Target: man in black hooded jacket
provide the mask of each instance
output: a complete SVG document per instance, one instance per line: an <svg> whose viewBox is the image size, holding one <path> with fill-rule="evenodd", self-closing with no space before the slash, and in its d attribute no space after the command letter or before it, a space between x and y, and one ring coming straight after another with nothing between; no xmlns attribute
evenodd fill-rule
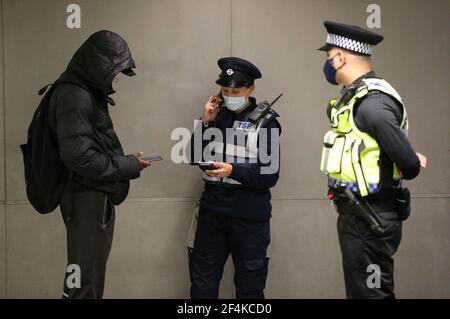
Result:
<svg viewBox="0 0 450 319"><path fill-rule="evenodd" d="M56 87L50 99L50 124L56 130L61 158L71 174L62 196L60 206L67 233L68 262L64 285L63 298L101 298L103 294L106 265L112 244L115 216L114 205L118 205L125 200L129 189L129 180L139 178L141 170L151 164L140 159L141 153L125 156L113 126L108 110L108 104L115 105L114 101L108 96L116 92L112 89L112 81L120 72L133 77L135 64L127 44L119 35L109 31L100 31L91 35L73 56L66 70L55 83Z"/></svg>

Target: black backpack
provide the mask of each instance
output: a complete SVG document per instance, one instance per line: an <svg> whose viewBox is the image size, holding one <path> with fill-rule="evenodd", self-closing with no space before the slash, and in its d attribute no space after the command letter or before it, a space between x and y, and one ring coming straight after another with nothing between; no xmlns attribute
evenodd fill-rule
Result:
<svg viewBox="0 0 450 319"><path fill-rule="evenodd" d="M70 174L69 170L65 167L60 156L58 142L55 130L50 126L49 119L50 121L49 107L51 95L58 84L63 83L70 83L86 89L77 83L59 81L55 82L44 96L36 110L28 129L27 140L27 144L20 145L23 157L25 172L25 183L28 200L37 211L42 214L46 214L55 210L59 205L62 193ZM39 95L43 95L50 84L39 90Z"/></svg>

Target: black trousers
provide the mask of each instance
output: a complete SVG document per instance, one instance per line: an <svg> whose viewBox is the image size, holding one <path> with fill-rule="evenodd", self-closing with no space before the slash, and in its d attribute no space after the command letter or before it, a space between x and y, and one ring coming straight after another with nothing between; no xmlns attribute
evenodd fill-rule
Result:
<svg viewBox="0 0 450 319"><path fill-rule="evenodd" d="M67 253L68 259L66 272L64 280L64 287L63 298L102 298L104 289L104 284L107 261L110 253L114 230L115 213L114 206L110 201L107 196L100 192L85 187L75 182L69 181L64 191L60 206L63 218L67 231Z"/></svg>
<svg viewBox="0 0 450 319"><path fill-rule="evenodd" d="M268 260L266 256L267 248L270 242L270 221L254 221L228 217L224 215L211 213L200 207L194 243L194 247L189 249L189 265L191 281L191 298L218 298L219 292L219 285L222 278L225 262L231 253L235 269L234 278L237 299L264 299L264 291L268 270Z"/></svg>
<svg viewBox="0 0 450 319"><path fill-rule="evenodd" d="M346 291L347 298L351 299L355 298L374 299L395 298L394 289L394 263L393 256L396 252L399 246L402 235L402 223L399 219L396 211L394 210L392 201L378 203L380 205L373 205L385 228L385 232L381 235L376 235L372 233L367 223L359 217L355 215L353 208L349 204L344 202L337 206L339 214L338 223L337 225L342 258Z"/></svg>

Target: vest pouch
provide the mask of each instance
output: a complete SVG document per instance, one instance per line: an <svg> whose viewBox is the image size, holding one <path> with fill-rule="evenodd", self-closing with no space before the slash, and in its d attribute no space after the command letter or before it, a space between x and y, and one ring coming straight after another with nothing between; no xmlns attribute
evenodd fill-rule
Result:
<svg viewBox="0 0 450 319"><path fill-rule="evenodd" d="M341 166L344 149L345 143L345 135L340 134L333 131L328 131L324 137L322 152L321 165L321 171L327 174L334 174L341 173Z"/></svg>
<svg viewBox="0 0 450 319"><path fill-rule="evenodd" d="M398 188L397 191L395 202L395 209L397 212L400 220L403 221L407 220L410 215L411 209L411 196L409 190L406 188Z"/></svg>

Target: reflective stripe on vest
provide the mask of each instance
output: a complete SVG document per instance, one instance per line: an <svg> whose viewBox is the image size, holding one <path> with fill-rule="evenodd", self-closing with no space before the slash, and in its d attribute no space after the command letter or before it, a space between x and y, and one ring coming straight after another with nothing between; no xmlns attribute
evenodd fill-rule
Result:
<svg viewBox="0 0 450 319"><path fill-rule="evenodd" d="M323 173L328 174L329 186L336 188L340 186L344 186L349 187L352 191L357 192L362 196L366 196L379 191L380 175L379 159L380 157L380 149L378 144L375 139L368 134L359 130L354 121L353 107L358 100L363 98L371 91L379 91L389 95L399 102L403 109L403 116L400 127L407 136L408 126L408 122L406 110L399 95L392 87L389 83L384 80L375 78L362 79L360 85L351 99L344 106L335 105L334 100L330 102L331 108L331 116L330 120L332 129L325 134L323 141L323 148L320 168ZM392 177L394 181L401 181L400 173L396 165L394 164Z"/></svg>

